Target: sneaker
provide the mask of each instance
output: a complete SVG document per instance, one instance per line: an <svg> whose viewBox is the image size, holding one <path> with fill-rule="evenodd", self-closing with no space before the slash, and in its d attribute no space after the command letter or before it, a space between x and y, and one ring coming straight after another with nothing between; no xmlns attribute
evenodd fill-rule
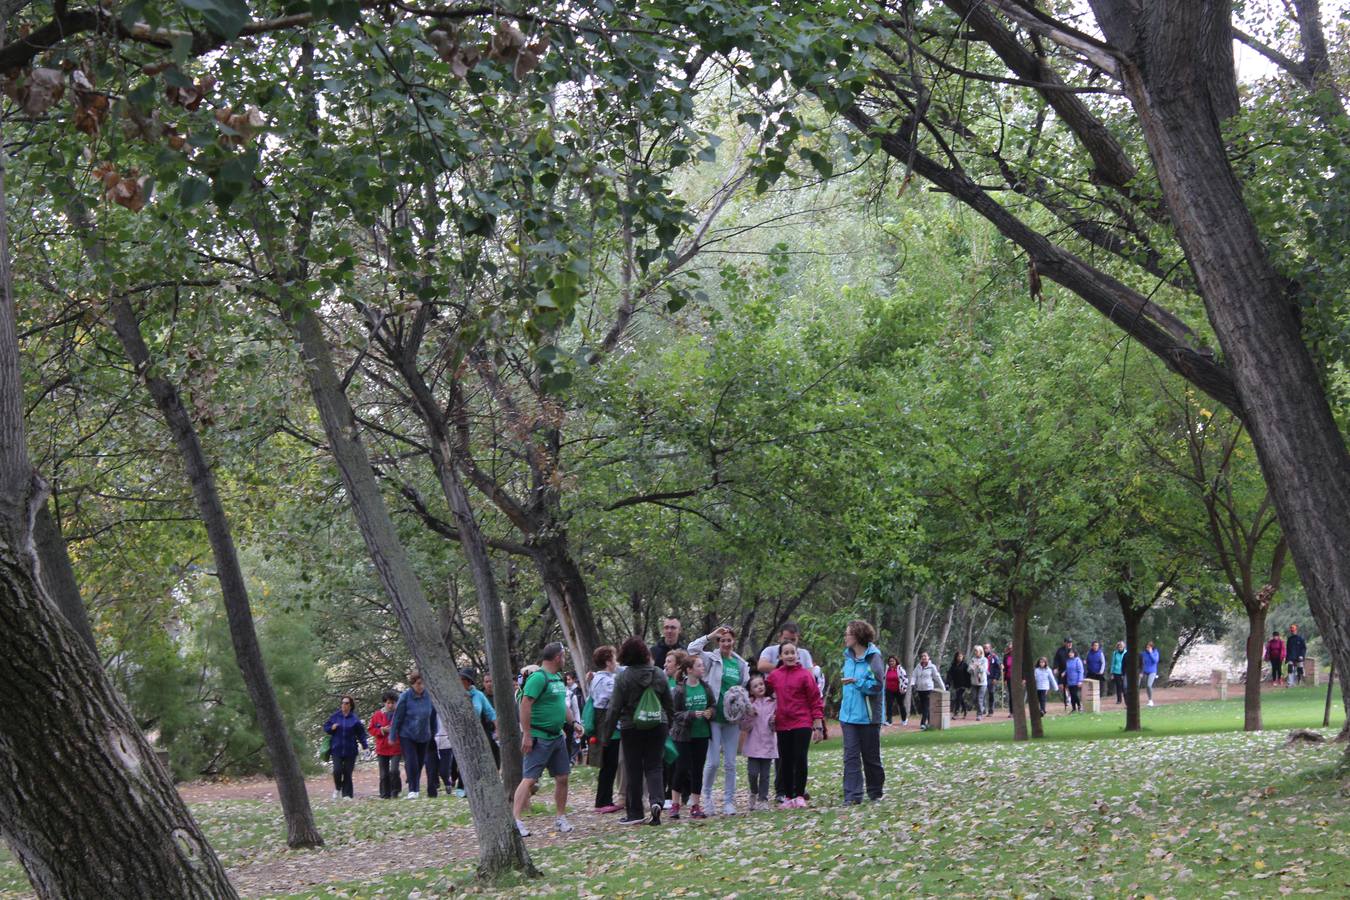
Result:
<svg viewBox="0 0 1350 900"><path fill-rule="evenodd" d="M343 796L342 800L347 801L353 801L355 797L351 796Z"/></svg>
<svg viewBox="0 0 1350 900"><path fill-rule="evenodd" d="M561 833L568 833L573 832L574 828L565 816L558 816L555 822L556 828Z"/></svg>
<svg viewBox="0 0 1350 900"><path fill-rule="evenodd" d="M1148 707L1154 707L1155 705L1153 700L1149 700L1147 704Z"/></svg>
<svg viewBox="0 0 1350 900"><path fill-rule="evenodd" d="M637 825L645 823L647 820L641 817L635 818L630 818L626 816L620 820L618 824L623 825Z"/></svg>
<svg viewBox="0 0 1350 900"><path fill-rule="evenodd" d="M621 811L625 808L616 804L612 804L605 806L596 808L596 813L601 814L608 814Z"/></svg>
<svg viewBox="0 0 1350 900"><path fill-rule="evenodd" d="M902 719L900 725L901 723L901 727L907 727L908 723L908 719Z"/></svg>
<svg viewBox="0 0 1350 900"><path fill-rule="evenodd" d="M707 815L702 809L700 805L696 804L692 807L690 814L690 818L695 819L706 819Z"/></svg>
<svg viewBox="0 0 1350 900"><path fill-rule="evenodd" d="M515 822L516 828L520 836L525 837L530 836L531 832L522 820L516 818Z"/></svg>
<svg viewBox="0 0 1350 900"><path fill-rule="evenodd" d="M808 802L807 798L803 796L804 797L799 797L794 800L794 806L799 809L808 807Z"/></svg>
<svg viewBox="0 0 1350 900"><path fill-rule="evenodd" d="M728 800L724 805L722 811L723 815L730 816L737 814L737 809L735 803Z"/></svg>
<svg viewBox="0 0 1350 900"><path fill-rule="evenodd" d="M673 799L668 799L664 801L664 809L668 810L672 809L676 805L677 805Z"/></svg>
<svg viewBox="0 0 1350 900"><path fill-rule="evenodd" d="M754 813L758 808L758 802L756 797L753 796L749 798L748 805L748 812Z"/></svg>
<svg viewBox="0 0 1350 900"><path fill-rule="evenodd" d="M416 791L409 791L405 799L414 800L419 798L419 793Z"/></svg>
<svg viewBox="0 0 1350 900"><path fill-rule="evenodd" d="M796 808L796 803L794 798L787 798L780 803L778 809L783 810Z"/></svg>
<svg viewBox="0 0 1350 900"><path fill-rule="evenodd" d="M336 801L340 799L341 794L338 789L333 790L331 799Z"/></svg>
<svg viewBox="0 0 1350 900"><path fill-rule="evenodd" d="M671 808L670 817L672 820L676 820L680 819L681 811L681 806L679 802L674 802Z"/></svg>
<svg viewBox="0 0 1350 900"><path fill-rule="evenodd" d="M454 795L459 798L466 798L466 790L463 788L458 788L454 790Z"/></svg>
<svg viewBox="0 0 1350 900"><path fill-rule="evenodd" d="M661 824L660 819L663 807L663 803L656 803L651 805L650 814L650 818L647 824L654 826L658 826Z"/></svg>

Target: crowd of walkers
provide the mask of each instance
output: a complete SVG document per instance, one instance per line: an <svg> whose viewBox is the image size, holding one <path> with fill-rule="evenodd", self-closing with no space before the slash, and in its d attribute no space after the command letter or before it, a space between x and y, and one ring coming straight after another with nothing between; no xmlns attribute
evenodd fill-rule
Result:
<svg viewBox="0 0 1350 900"><path fill-rule="evenodd" d="M1283 638L1280 631L1276 629L1264 647L1263 658L1271 665L1271 679L1273 684L1279 684L1282 679L1282 672L1287 665L1287 672L1284 676L1286 687L1293 687L1301 683L1304 675L1304 665L1307 652L1307 644L1305 639L1299 632L1299 625L1294 624L1289 627L1288 639Z"/></svg>
<svg viewBox="0 0 1350 900"><path fill-rule="evenodd" d="M663 814L673 820L737 814L737 756L745 757L749 786L748 811L807 807L810 745L827 737L823 671L804 647L795 623L783 624L779 637L752 662L736 653L737 634L725 625L684 645L680 620L664 619L661 639L649 646L639 636L594 650L586 692L565 669L565 649L559 642L544 646L538 663L523 670L516 686L522 736L523 772L513 800L517 829L528 836L524 815L545 771L553 778L556 829L572 831L566 815L569 773L584 752L598 769L595 811L623 814L618 823L659 825ZM856 619L846 626L839 656L839 720L843 741L843 801L848 805L881 798L885 777L880 754L880 730L918 717L920 731L932 727L933 691L950 691L952 716L985 718L1008 703L1014 678L1011 642L999 654L989 642L955 654L944 674L925 651L909 672L895 655L882 659L871 624ZM418 672L411 672L406 691L385 691L380 708L363 724L349 695L324 725L326 756L331 757L335 799L353 797L352 774L359 751L373 738L381 799L402 797L419 798L425 776L427 797L442 790L464 796L466 789L445 728ZM1109 652L1096 640L1082 656L1068 637L1050 658L1037 658L1027 696L1044 714L1050 693L1059 692L1066 710L1081 711L1083 682L1093 680L1106 697L1108 678L1117 704L1124 702L1127 647L1121 640ZM1294 625L1286 642L1277 631L1265 648L1275 682L1287 661L1291 686L1301 676L1306 644ZM500 765L490 678L480 688L475 670L460 669L461 682ZM1139 653L1141 684L1152 707L1160 653L1151 641ZM625 776L622 803L614 795L621 765Z"/></svg>

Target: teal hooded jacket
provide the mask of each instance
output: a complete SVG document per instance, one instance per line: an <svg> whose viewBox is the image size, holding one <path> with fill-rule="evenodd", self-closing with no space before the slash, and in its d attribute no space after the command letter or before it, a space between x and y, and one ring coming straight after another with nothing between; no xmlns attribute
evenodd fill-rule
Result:
<svg viewBox="0 0 1350 900"><path fill-rule="evenodd" d="M861 725L880 724L883 720L884 664L879 649L870 643L860 659L855 657L852 650L845 648L842 677L854 679L852 683L844 685L839 716L839 721L844 724Z"/></svg>

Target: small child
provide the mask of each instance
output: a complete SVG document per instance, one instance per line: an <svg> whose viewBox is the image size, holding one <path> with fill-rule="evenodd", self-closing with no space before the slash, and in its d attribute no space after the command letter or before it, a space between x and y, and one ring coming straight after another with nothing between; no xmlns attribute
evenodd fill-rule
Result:
<svg viewBox="0 0 1350 900"><path fill-rule="evenodd" d="M768 799L773 761L778 758L777 737L774 729L776 704L764 675L760 673L753 673L747 685L751 701L750 707L741 720L740 753L745 756L750 790L749 811L771 808Z"/></svg>
<svg viewBox="0 0 1350 900"><path fill-rule="evenodd" d="M1050 691L1060 689L1054 673L1050 668L1046 657L1040 657L1033 672L1040 713L1045 717L1047 696Z"/></svg>

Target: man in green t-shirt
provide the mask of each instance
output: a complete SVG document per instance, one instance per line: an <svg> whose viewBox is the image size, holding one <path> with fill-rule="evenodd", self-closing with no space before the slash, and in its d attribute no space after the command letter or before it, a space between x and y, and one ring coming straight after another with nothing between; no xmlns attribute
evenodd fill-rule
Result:
<svg viewBox="0 0 1350 900"><path fill-rule="evenodd" d="M541 655L540 669L529 676L524 683L520 699L520 722L522 734L523 777L514 795L514 812L517 829L523 837L531 834L522 819L539 778L546 768L555 780L556 827L562 833L573 831L565 815L570 764L567 740L568 733L579 729L579 725L570 719L567 702L567 690L561 670L564 660L563 644L555 642L546 645Z"/></svg>

